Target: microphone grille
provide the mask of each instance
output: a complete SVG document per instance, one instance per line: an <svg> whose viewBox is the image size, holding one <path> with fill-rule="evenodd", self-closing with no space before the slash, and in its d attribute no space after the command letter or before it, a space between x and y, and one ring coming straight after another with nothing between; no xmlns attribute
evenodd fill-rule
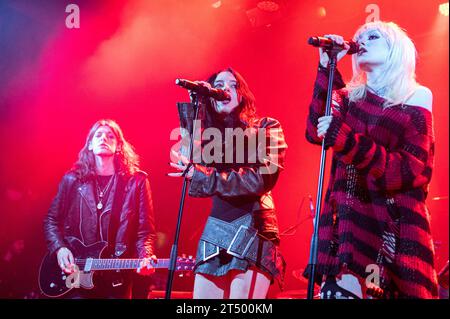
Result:
<svg viewBox="0 0 450 319"><path fill-rule="evenodd" d="M308 42L308 44L315 46L318 46L319 42L318 38L316 37L309 37Z"/></svg>
<svg viewBox="0 0 450 319"><path fill-rule="evenodd" d="M359 44L357 42L349 41L348 43L350 47L347 53L348 54L354 54L358 52L359 50Z"/></svg>

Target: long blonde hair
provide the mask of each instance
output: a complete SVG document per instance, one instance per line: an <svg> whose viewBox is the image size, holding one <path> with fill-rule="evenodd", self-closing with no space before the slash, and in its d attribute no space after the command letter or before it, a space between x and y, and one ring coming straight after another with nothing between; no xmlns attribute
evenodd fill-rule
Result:
<svg viewBox="0 0 450 319"><path fill-rule="evenodd" d="M356 41L361 34L369 30L378 30L386 40L389 47L389 54L385 64L385 68L377 80L378 84L385 89L383 96L386 100L384 104L385 107L405 103L408 98L413 94L418 85L416 81L415 71L417 51L412 41L403 29L393 22L374 21L364 24L355 33L353 40ZM353 77L347 86L350 101L357 101L365 98L367 91L367 80L366 73L357 66L356 59L356 55L353 55L352 59Z"/></svg>

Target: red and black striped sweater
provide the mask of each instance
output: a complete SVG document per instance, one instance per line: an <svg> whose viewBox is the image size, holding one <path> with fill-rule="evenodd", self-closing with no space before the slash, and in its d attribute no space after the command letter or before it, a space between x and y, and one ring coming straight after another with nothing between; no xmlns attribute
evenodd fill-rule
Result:
<svg viewBox="0 0 450 319"><path fill-rule="evenodd" d="M418 106L399 105L383 108L384 99L369 92L362 101L350 102L340 73L336 72L333 86L333 99L340 106L333 104L333 119L325 137L325 146L333 150L331 173L320 219L317 270L318 275L337 275L345 268L363 278L367 277L366 267L373 264L378 265L382 275L381 283L390 289L395 287L397 297L408 298L434 298L437 294L437 280L434 265L434 251L430 229L430 215L425 203L433 167L434 147L434 138L432 115L429 110ZM317 135L318 118L324 115L327 88L328 72L325 68L319 67L307 121L306 138L311 143L322 144Z"/></svg>

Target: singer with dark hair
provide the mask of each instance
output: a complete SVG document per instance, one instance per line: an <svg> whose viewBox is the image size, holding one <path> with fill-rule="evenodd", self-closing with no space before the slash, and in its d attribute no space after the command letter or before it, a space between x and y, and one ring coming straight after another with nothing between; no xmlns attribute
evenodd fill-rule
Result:
<svg viewBox="0 0 450 319"><path fill-rule="evenodd" d="M332 115L324 116L328 77L328 54L320 48L320 61L307 123L306 138L310 143L321 144L323 139L325 147L333 150L330 178L320 218L317 263L318 282L322 281L321 298L435 298L437 294L437 280L435 268L435 254L430 229L430 214L425 203L433 168L434 140L432 113L432 92L415 81L416 50L412 41L396 23L378 21L365 24L355 32L354 41L358 43L359 51L352 56L353 76L347 86L338 71L335 76L333 87ZM344 44L343 37L336 35L325 36L339 44ZM345 48L337 56L338 61L345 55L349 46L345 43Z"/></svg>
<svg viewBox="0 0 450 319"><path fill-rule="evenodd" d="M80 152L78 160L70 171L63 176L58 191L44 220L44 232L49 252L53 255L62 271L71 274L77 269L75 259L88 256L76 256L72 248L75 242L88 247L100 242L106 242L107 246L101 258L141 258L142 260L137 271L140 275L148 275L153 273L155 269L151 265L151 260L156 261L154 253L154 242L156 238L151 192L147 174L139 169L138 157L131 144L127 142L119 125L114 120L99 120L90 129L84 146ZM99 272L94 279L94 286L93 290L83 289L73 289L65 296L69 298L131 298L134 273L125 271L119 273L115 271ZM96 259L100 256L87 255Z"/></svg>
<svg viewBox="0 0 450 319"><path fill-rule="evenodd" d="M266 117L260 118L256 116L255 99L243 77L233 69L229 68L213 74L206 82L196 82L207 87L222 90L229 94L231 99L223 101L197 96L201 100L199 114L202 132L209 132L216 139L202 138L199 144L202 156L200 161L193 159L190 163L180 150L174 153L171 166L181 172L168 174L179 178L185 171L190 181L189 195L195 197L212 197L212 208L198 245L195 271L194 298L231 299L245 299L266 298L270 284L276 279L282 285L285 269L285 262L279 250L279 234L274 203L271 192L284 166L284 154L287 147L281 126L277 120ZM192 128L193 109L191 103L178 103L181 126L190 132ZM234 139L226 141L231 132L235 135ZM238 134L244 142L239 144Z"/></svg>

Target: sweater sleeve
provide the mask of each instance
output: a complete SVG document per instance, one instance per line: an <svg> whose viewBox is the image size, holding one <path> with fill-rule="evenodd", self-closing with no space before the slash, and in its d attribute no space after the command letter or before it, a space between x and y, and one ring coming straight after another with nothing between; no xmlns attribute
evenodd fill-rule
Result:
<svg viewBox="0 0 450 319"><path fill-rule="evenodd" d="M397 123L397 129L404 127L401 140L395 149L390 149L375 142L372 138L360 133L356 133L344 122L342 117L333 117L332 121L325 137L325 147L332 147L343 163L355 165L356 169L365 171L375 179L375 183L378 188L389 191L404 190L422 187L429 183L431 178L434 154L434 139L432 119L431 113L420 107L410 107L408 123ZM394 132L396 127L390 128Z"/></svg>
<svg viewBox="0 0 450 319"><path fill-rule="evenodd" d="M309 113L307 118L306 133L306 139L311 143L320 145L322 143L322 139L317 136L317 129L318 119L323 116L324 116L325 112L327 93L327 89L328 83L329 73L328 69L323 67L319 63L319 66L315 81L314 86L313 96L309 108ZM335 72L333 84L333 90L339 90L345 87L345 84L339 71L336 68Z"/></svg>
<svg viewBox="0 0 450 319"><path fill-rule="evenodd" d="M274 186L278 178L280 172L284 167L284 157L287 146L281 126L279 122L273 119L262 119L262 127L264 130L265 138L267 142L264 144L258 143L258 154L262 148L265 153L263 157L259 156L257 163L250 165L237 168L230 168L220 171L213 167L208 167L198 164L194 164L195 169L190 186L189 195L195 197L207 197L215 195L220 195L224 197L243 196L260 196L271 190Z"/></svg>

